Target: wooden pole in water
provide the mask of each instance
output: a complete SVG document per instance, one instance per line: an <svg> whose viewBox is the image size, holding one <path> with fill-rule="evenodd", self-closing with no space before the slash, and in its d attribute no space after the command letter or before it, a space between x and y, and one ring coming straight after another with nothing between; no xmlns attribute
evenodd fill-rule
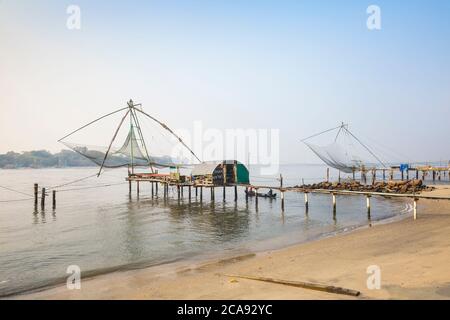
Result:
<svg viewBox="0 0 450 320"><path fill-rule="evenodd" d="M184 198L184 186L182 185L180 186L181 190L181 197Z"/></svg>
<svg viewBox="0 0 450 320"><path fill-rule="evenodd" d="M160 183L156 182L156 185L155 188L156 186L155 195L158 196L158 184Z"/></svg>
<svg viewBox="0 0 450 320"><path fill-rule="evenodd" d="M191 185L189 185L188 190L189 201L191 201Z"/></svg>
<svg viewBox="0 0 450 320"><path fill-rule="evenodd" d="M153 198L154 196L154 182L151 182L151 194Z"/></svg>
<svg viewBox="0 0 450 320"><path fill-rule="evenodd" d="M234 200L237 201L238 197L237 188L236 184L234 187Z"/></svg>
<svg viewBox="0 0 450 320"><path fill-rule="evenodd" d="M215 188L213 187L210 188L211 196L211 200L214 201L215 199Z"/></svg>
<svg viewBox="0 0 450 320"><path fill-rule="evenodd" d="M308 209L309 205L308 197L308 193L306 192L304 193L305 205L306 209Z"/></svg>
<svg viewBox="0 0 450 320"><path fill-rule="evenodd" d="M334 192L332 195L333 212L333 216L335 216L336 212L336 205L337 207L336 200L336 195Z"/></svg>
<svg viewBox="0 0 450 320"><path fill-rule="evenodd" d="M433 178L433 182L435 182L436 178L436 173L433 169L432 174Z"/></svg>
<svg viewBox="0 0 450 320"><path fill-rule="evenodd" d="M255 204L257 208L258 205L258 189L255 189Z"/></svg>
<svg viewBox="0 0 450 320"><path fill-rule="evenodd" d="M135 182L137 183L137 194L139 197L140 189L140 181Z"/></svg>
<svg viewBox="0 0 450 320"><path fill-rule="evenodd" d="M179 200L180 198L180 185L177 185L177 194Z"/></svg>
<svg viewBox="0 0 450 320"><path fill-rule="evenodd" d="M201 203L203 199L203 188L204 187L200 186L200 199Z"/></svg>
<svg viewBox="0 0 450 320"><path fill-rule="evenodd" d="M371 196L370 195L366 195L366 203L368 216L370 219L371 208L371 204L370 200Z"/></svg>
<svg viewBox="0 0 450 320"><path fill-rule="evenodd" d="M132 183L130 179L129 181L129 194L133 193L132 192Z"/></svg>
<svg viewBox="0 0 450 320"><path fill-rule="evenodd" d="M417 206L418 198L414 198L413 208L413 212L414 220L417 220Z"/></svg>
<svg viewBox="0 0 450 320"><path fill-rule="evenodd" d="M199 187L195 186L195 195L196 199L198 195L198 188Z"/></svg>
<svg viewBox="0 0 450 320"><path fill-rule="evenodd" d="M42 187L41 196L41 208L44 209L45 207L45 200L46 192L45 190L47 189L43 188Z"/></svg>
<svg viewBox="0 0 450 320"><path fill-rule="evenodd" d="M55 209L56 207L56 190L53 190L52 193L52 208Z"/></svg>
<svg viewBox="0 0 450 320"><path fill-rule="evenodd" d="M227 200L226 199L226 187L224 184L223 189L223 201Z"/></svg>
<svg viewBox="0 0 450 320"><path fill-rule="evenodd" d="M39 188L37 183L35 183L34 186L34 200L35 208L38 204L38 188Z"/></svg>
<svg viewBox="0 0 450 320"><path fill-rule="evenodd" d="M283 212L285 208L284 195L284 191L280 190L281 192L281 208Z"/></svg>

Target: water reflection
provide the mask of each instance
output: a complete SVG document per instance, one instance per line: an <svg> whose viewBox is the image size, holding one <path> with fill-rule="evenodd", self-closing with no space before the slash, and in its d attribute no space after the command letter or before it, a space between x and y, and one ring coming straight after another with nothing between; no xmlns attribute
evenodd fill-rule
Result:
<svg viewBox="0 0 450 320"><path fill-rule="evenodd" d="M365 197L338 197L338 212L333 216L332 203L329 195L309 195L309 207L305 206L303 194L286 193L286 209L282 211L279 199L252 198L246 199L244 192L240 190L238 201L234 201L234 192L229 192L223 200L223 192L216 192L215 201L211 201L207 189L205 195L199 189L195 198L193 189L191 202L186 191L179 201L176 193L169 189L169 198L163 197L163 190L159 190L159 195L152 196L150 191L143 187L138 198L135 192L129 195L126 187L119 186L89 191L66 192L55 210L43 211L29 203L12 204L6 209L2 205L0 217L0 277L7 279L14 278L13 272L21 275L19 279L9 282L7 288L0 287L0 294L31 287L37 283L52 282L57 277L64 277L67 265L78 264L86 271L103 270L107 268L125 268L165 263L179 259L186 259L213 254L243 250L266 250L313 239L324 234L339 231L349 227L371 224L377 220L392 216L405 208L405 204L396 198L383 200L373 198L371 214L366 213ZM64 178L71 179L64 170L63 175L59 171L57 178L48 185L58 185ZM89 174L74 172L75 177ZM27 179L24 184L32 185Z"/></svg>

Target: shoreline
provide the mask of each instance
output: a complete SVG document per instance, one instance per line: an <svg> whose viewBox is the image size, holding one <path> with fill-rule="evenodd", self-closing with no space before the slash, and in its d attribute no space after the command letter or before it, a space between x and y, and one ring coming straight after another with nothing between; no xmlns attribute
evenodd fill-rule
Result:
<svg viewBox="0 0 450 320"><path fill-rule="evenodd" d="M99 275L82 280L82 290L69 290L63 285L7 297L4 299L349 299L350 297L255 281L226 277L222 274L236 274L269 277L295 281L308 281L360 290L363 294L358 299L374 298L389 299L417 298L422 299L450 299L450 272L446 268L450 263L450 239L445 239L450 230L450 207L446 201L421 200L418 220L413 221L410 213L374 222L372 226L360 226L344 232L323 236L309 242L290 245L280 249L249 253L238 256L226 256L205 261L183 261L139 269L120 271ZM387 284L382 284L381 290L368 290L366 285L368 265L380 265L383 279L387 279ZM426 194L443 195L450 195L450 187L442 187ZM419 281L415 279L415 274L431 273ZM191 288L179 293L179 288ZM424 241L432 242L425 246ZM418 237L423 241L415 241ZM393 251L393 246L399 249ZM297 259L302 263L297 265ZM434 235L428 239L427 235Z"/></svg>

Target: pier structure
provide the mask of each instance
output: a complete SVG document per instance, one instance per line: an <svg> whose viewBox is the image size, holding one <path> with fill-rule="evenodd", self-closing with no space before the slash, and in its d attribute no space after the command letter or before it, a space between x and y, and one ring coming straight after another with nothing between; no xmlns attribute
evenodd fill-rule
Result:
<svg viewBox="0 0 450 320"><path fill-rule="evenodd" d="M352 180L359 180L366 185L369 181L373 184L379 181L389 181L396 180L395 177L399 180L421 179L423 181L431 181L435 182L440 181L445 181L450 182L450 165L448 166L409 166L401 171L401 166L394 166L386 168L353 168L351 175L352 175ZM329 168L327 168L326 176L326 180L329 181Z"/></svg>
<svg viewBox="0 0 450 320"><path fill-rule="evenodd" d="M166 199L168 196L168 189L171 185L178 189L177 195L178 199L183 198L183 189L188 188L189 201L192 201L191 188L195 188L195 198L198 198L198 192L200 195L199 201L203 202L203 189L210 189L211 201L215 201L215 189L220 187L224 189L228 187L234 188L235 192L234 202L238 199L237 187L256 190L255 195L255 206L258 206L258 191L261 190L277 190L280 194L280 203L281 211L285 211L285 195L287 192L304 193L305 209L307 213L311 207L310 194L317 194L328 195L331 197L330 202L332 206L333 219L336 215L338 206L338 196L360 196L365 197L367 214L370 220L371 210L371 197L412 199L413 217L415 221L418 217L418 202L420 199L437 200L450 200L450 197L446 197L416 194L385 193L385 192L360 191L317 189L311 189L299 187L276 186L266 185L240 184L230 183L226 185L219 186L212 183L198 182L189 181L181 182L170 180L170 175L161 175L157 176L145 175L132 175L127 178L130 184L133 183L146 182L151 183L152 197L160 196L152 191L158 188L158 184L164 191L162 196ZM248 195L246 192L246 201L248 201ZM138 194L140 189L137 189Z"/></svg>

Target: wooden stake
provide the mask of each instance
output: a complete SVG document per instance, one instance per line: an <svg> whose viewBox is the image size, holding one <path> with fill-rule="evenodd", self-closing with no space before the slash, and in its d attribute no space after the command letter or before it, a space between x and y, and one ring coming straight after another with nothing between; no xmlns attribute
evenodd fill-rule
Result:
<svg viewBox="0 0 450 320"><path fill-rule="evenodd" d="M283 212L285 208L284 194L284 191L281 191L281 208Z"/></svg>
<svg viewBox="0 0 450 320"><path fill-rule="evenodd" d="M416 198L414 198L413 208L413 212L414 220L417 220L417 205L418 199Z"/></svg>
<svg viewBox="0 0 450 320"><path fill-rule="evenodd" d="M188 193L189 201L191 201L191 186L189 185L188 189Z"/></svg>
<svg viewBox="0 0 450 320"><path fill-rule="evenodd" d="M201 185L200 190L200 200L202 203L203 197L203 188Z"/></svg>
<svg viewBox="0 0 450 320"><path fill-rule="evenodd" d="M333 209L333 213L334 217L336 213L336 205L337 207L336 202L336 196L333 192L332 197Z"/></svg>
<svg viewBox="0 0 450 320"><path fill-rule="evenodd" d="M56 190L53 190L52 193L52 208L55 209L56 207Z"/></svg>
<svg viewBox="0 0 450 320"><path fill-rule="evenodd" d="M139 197L140 189L140 181L136 181L137 185L137 194Z"/></svg>
<svg viewBox="0 0 450 320"><path fill-rule="evenodd" d="M306 192L304 193L305 205L306 209L308 209L309 204L308 197L308 193Z"/></svg>
<svg viewBox="0 0 450 320"><path fill-rule="evenodd" d="M37 183L35 183L34 186L34 200L35 208L38 204L38 188L39 188Z"/></svg>
<svg viewBox="0 0 450 320"><path fill-rule="evenodd" d="M234 187L234 200L237 201L238 197L237 188L236 184Z"/></svg>
<svg viewBox="0 0 450 320"><path fill-rule="evenodd" d="M41 209L44 209L45 207L45 200L46 192L45 190L47 189L43 188L42 187L41 196Z"/></svg>
<svg viewBox="0 0 450 320"><path fill-rule="evenodd" d="M369 219L370 219L371 208L371 204L370 200L371 196L369 195L366 196L366 201L367 211Z"/></svg>

